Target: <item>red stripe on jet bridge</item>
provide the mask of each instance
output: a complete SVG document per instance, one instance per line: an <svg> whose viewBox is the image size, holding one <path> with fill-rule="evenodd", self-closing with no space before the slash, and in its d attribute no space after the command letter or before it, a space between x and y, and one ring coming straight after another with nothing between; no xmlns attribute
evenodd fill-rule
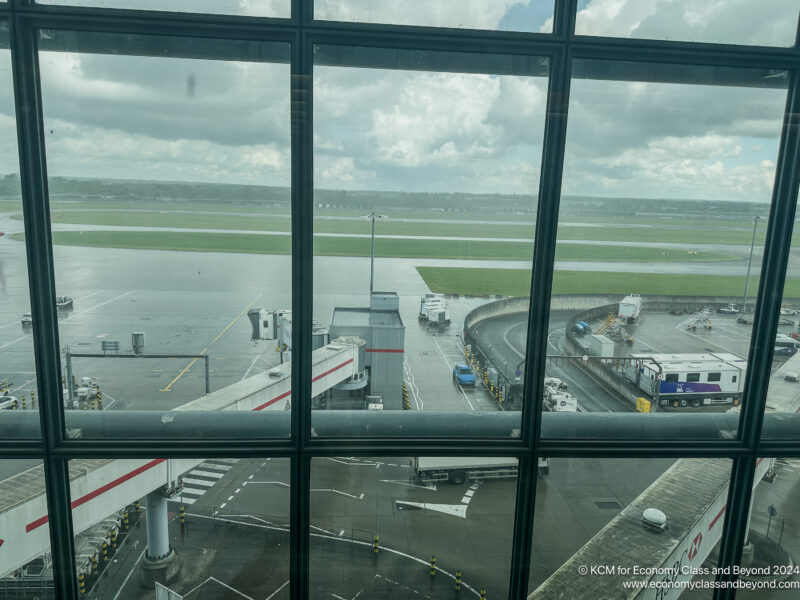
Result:
<svg viewBox="0 0 800 600"><path fill-rule="evenodd" d="M259 411L290 395L291 393L291 389L286 392L280 395L253 409L255 411Z"/></svg>
<svg viewBox="0 0 800 600"><path fill-rule="evenodd" d="M311 382L315 382L324 377L349 364L354 362L352 361L355 360L351 358L337 366L313 378Z"/></svg>
<svg viewBox="0 0 800 600"><path fill-rule="evenodd" d="M366 352L373 353L402 353L405 351L402 349L366 349Z"/></svg>
<svg viewBox="0 0 800 600"><path fill-rule="evenodd" d="M74 509L83 504L93 499L144 472L166 461L163 457L162 459L156 459L118 478L75 500L71 504L71 508ZM30 532L48 522L49 518L46 514L45 516L38 519L26 525L26 532Z"/></svg>
<svg viewBox="0 0 800 600"><path fill-rule="evenodd" d="M252 410L259 411L275 403L291 394L291 390L289 390L259 406ZM311 382L315 382L320 379L353 362L353 359L348 359L348 360L333 368L313 378Z"/></svg>
<svg viewBox="0 0 800 600"><path fill-rule="evenodd" d="M159 464L167 459L156 459L110 482L72 502L70 507L73 509L91 500ZM30 532L43 525L48 522L49 517L46 515L26 525L26 532ZM353 362L352 358L317 376L311 381L316 381ZM255 410L260 410L270 405L291 394L290 390L254 409Z"/></svg>
<svg viewBox="0 0 800 600"><path fill-rule="evenodd" d="M709 525L708 530L710 531L715 525L720 518L724 513L726 509L727 505L726 505L722 507L722 508L716 516L711 522Z"/></svg>

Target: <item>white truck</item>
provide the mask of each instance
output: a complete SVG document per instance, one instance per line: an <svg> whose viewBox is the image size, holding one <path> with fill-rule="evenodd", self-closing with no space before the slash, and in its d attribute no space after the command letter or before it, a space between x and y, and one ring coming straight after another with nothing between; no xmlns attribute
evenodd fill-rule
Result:
<svg viewBox="0 0 800 600"><path fill-rule="evenodd" d="M567 384L558 378L552 377L545 377L543 397L543 403L544 409L553 412L578 412L577 398L567 391Z"/></svg>
<svg viewBox="0 0 800 600"><path fill-rule="evenodd" d="M461 485L471 480L495 479L504 478L516 478L518 471L518 462L516 458L502 457L411 457L411 465L419 481L423 483L439 481L447 481L452 484ZM538 472L543 475L547 475L549 471L549 460L545 458L539 458L538 465Z"/></svg>
<svg viewBox="0 0 800 600"><path fill-rule="evenodd" d="M630 324L635 323L640 315L642 302L640 294L630 294L624 298L619 304L618 318L625 320L625 323Z"/></svg>

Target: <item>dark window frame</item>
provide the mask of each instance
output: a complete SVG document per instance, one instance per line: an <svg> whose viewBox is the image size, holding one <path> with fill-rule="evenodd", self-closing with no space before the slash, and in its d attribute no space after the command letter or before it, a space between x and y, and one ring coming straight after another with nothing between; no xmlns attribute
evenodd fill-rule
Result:
<svg viewBox="0 0 800 600"><path fill-rule="evenodd" d="M525 597L531 552L535 491L534 467L537 456L727 456L734 459L719 565L728 566L740 562L756 460L761 456L800 457L797 440L762 440L760 435L780 304L794 220L800 174L800 47L780 48L632 39L592 38L573 34L577 0L556 0L553 34L440 29L427 27L314 22L312 0L293 0L291 20L60 6L36 6L26 0L13 0L0 4L0 19L11 23L11 49L32 314L36 322L34 351L41 394L41 440L0 440L0 458L40 458L44 465L58 597L78 599L73 561L68 460L88 456L282 456L291 458L292 486L291 597L308 598L310 458L344 451L360 456L393 454L411 449L424 453L515 455L520 461L509 598ZM56 319L53 258L50 243L46 172L36 41L37 28L71 29L156 34L176 36L290 41L291 45L292 102L307 109L293 112L292 165L293 340L298 350L293 366L293 389L301 398L310 394L311 285L312 229L312 52L315 43L408 48L446 52L470 48L470 52L548 56L551 66L533 264L525 388L526 411L523 415L521 442L505 444L484 440L314 440L311 435L310 410L292 412L293 438L288 442L257 440L188 443L66 440L60 402L60 359ZM624 444L591 440L542 440L540 418L542 384L560 192L572 59L578 56L610 60L788 69L789 86L751 342L739 433L733 444ZM715 598L730 596L716 589Z"/></svg>

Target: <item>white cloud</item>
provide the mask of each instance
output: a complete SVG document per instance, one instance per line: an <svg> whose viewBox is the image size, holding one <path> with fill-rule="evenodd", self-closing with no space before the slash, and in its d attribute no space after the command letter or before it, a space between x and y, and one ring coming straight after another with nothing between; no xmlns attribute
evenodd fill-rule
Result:
<svg viewBox="0 0 800 600"><path fill-rule="evenodd" d="M336 0L315 0L315 18L331 20L447 27L457 27L495 29L512 6L529 4L530 0Z"/></svg>
<svg viewBox="0 0 800 600"><path fill-rule="evenodd" d="M397 90L397 97L392 108L376 107L372 113L372 127L368 135L377 148L376 159L408 167L420 165L426 160L435 164L450 164L463 158L479 156L489 156L495 153L500 136L499 128L491 126L487 121L488 114L499 94L499 79L483 75L425 73L409 78L401 90Z"/></svg>
<svg viewBox="0 0 800 600"><path fill-rule="evenodd" d="M576 32L580 34L679 40L788 46L793 44L798 15L798 4L795 0L668 0L592 0L577 14Z"/></svg>

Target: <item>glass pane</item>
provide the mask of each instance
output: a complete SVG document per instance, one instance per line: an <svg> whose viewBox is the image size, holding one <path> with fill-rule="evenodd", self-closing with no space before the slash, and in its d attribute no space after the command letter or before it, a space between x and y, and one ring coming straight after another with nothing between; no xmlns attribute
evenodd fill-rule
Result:
<svg viewBox="0 0 800 600"><path fill-rule="evenodd" d="M226 14L271 17L290 17L291 5L291 0L168 0L164 2L160 0L36 0L38 4L84 6L107 8L118 8L142 10Z"/></svg>
<svg viewBox="0 0 800 600"><path fill-rule="evenodd" d="M797 229L795 225L787 272L775 341L772 356L772 373L769 381L767 401L762 429L762 437L772 439L800 439L800 391L798 387L800 367L799 341L800 333L800 288L797 274L795 254Z"/></svg>
<svg viewBox="0 0 800 600"><path fill-rule="evenodd" d="M794 44L798 19L798 3L794 0L735 0L723 2L708 2L704 0L674 0L663 2L642 2L634 0L579 0L575 33L583 35L610 36L701 42L779 46L790 46Z"/></svg>
<svg viewBox="0 0 800 600"><path fill-rule="evenodd" d="M215 459L170 459L74 460L70 462L71 489L77 570L82 573L87 597L140 597L146 588L151 598L157 580L182 597L238 597L288 599L289 545L289 459Z"/></svg>
<svg viewBox="0 0 800 600"><path fill-rule="evenodd" d="M407 0L400 3L387 0L315 0L315 19L342 21L461 28L522 31L548 33L552 31L552 23L554 0Z"/></svg>
<svg viewBox="0 0 800 600"><path fill-rule="evenodd" d="M37 385L33 348L28 275L25 244L25 225L23 220L11 64L7 22L0 20L0 366L0 408L5 418L0 421L0 437L39 437Z"/></svg>
<svg viewBox="0 0 800 600"><path fill-rule="evenodd" d="M797 473L800 462L795 458L762 458L757 468L756 476L763 479L754 492L747 536L742 558L742 567L746 570L739 579L745 584L737 593L737 597L752 600L764 598L788 599L795 597L800 589L800 583L795 556L798 548L798 520L796 508L798 499Z"/></svg>
<svg viewBox="0 0 800 600"><path fill-rule="evenodd" d="M507 598L508 591L517 468L516 459L479 457L315 458L311 465L311 493L310 598L336 597L397 598L425 597L449 598L460 589L461 594L477 597L482 589L488 598Z"/></svg>
<svg viewBox="0 0 800 600"><path fill-rule="evenodd" d="M590 437L718 438L720 430L736 430L738 414L721 414L741 404L754 306L786 92L782 76L771 77L769 72L576 60L573 71L553 293L548 364L544 409L595 412L693 413L684 420L651 415L628 415L625 430L595 430Z"/></svg>
<svg viewBox="0 0 800 600"><path fill-rule="evenodd" d="M203 51L226 57L229 61L192 59L198 40L47 32L42 34L41 69L52 225L62 344L65 404L69 411L109 410L103 435L131 436L142 421L113 417L116 411L199 411L289 409L290 367L276 346L285 334L270 323L264 307L291 308L289 156L289 74L287 46L257 43L203 41ZM184 436L174 416L161 418L158 413L141 413L156 423L177 425L172 432L151 430L152 435ZM126 47L143 55L77 53L76 48L112 49ZM288 435L288 419L281 418L283 427L269 435ZM205 435L203 421L197 421L191 435ZM264 62L246 62L256 55Z"/></svg>
<svg viewBox="0 0 800 600"><path fill-rule="evenodd" d="M547 476L539 479L536 495L530 586L533 598L550 598L567 588L576 597L626 597L636 595L630 589L651 589L660 597L676 597L684 590L693 598L712 598L714 589L702 587L703 582L715 580L711 575L717 556L717 545L722 535L731 461L726 459L601 459L553 458Z"/></svg>
<svg viewBox="0 0 800 600"><path fill-rule="evenodd" d="M501 420L508 424L503 435L519 424L521 386L515 374L524 356L516 350L490 360L487 348L473 338L478 321L497 314L524 314L528 298L512 300L500 313L484 307L491 297L526 296L530 285L533 227L545 105L547 61L536 58L520 62L504 56L487 56L485 64L471 56L471 70L496 68L502 76L448 71L448 66L467 67L463 55L377 51L369 62L437 70L358 68L359 49L320 47L315 57L323 66L315 66L315 276L314 317L319 325L319 344L342 337L359 339L342 362L352 360L323 386L316 389L315 412L328 409L406 411L443 419L450 429L422 432L433 421L408 415L390 435L492 435L483 426ZM389 423L388 417L368 417L352 411L350 435L366 435L365 424ZM525 328L511 332L525 344ZM528 75L511 75L514 68ZM467 420L449 419L459 413Z"/></svg>
<svg viewBox="0 0 800 600"><path fill-rule="evenodd" d="M44 473L41 460L9 459L3 458L0 462L0 497L2 501L0 508L0 537L3 541L0 557L0 598L54 598L53 573L50 545L48 515L46 502Z"/></svg>

